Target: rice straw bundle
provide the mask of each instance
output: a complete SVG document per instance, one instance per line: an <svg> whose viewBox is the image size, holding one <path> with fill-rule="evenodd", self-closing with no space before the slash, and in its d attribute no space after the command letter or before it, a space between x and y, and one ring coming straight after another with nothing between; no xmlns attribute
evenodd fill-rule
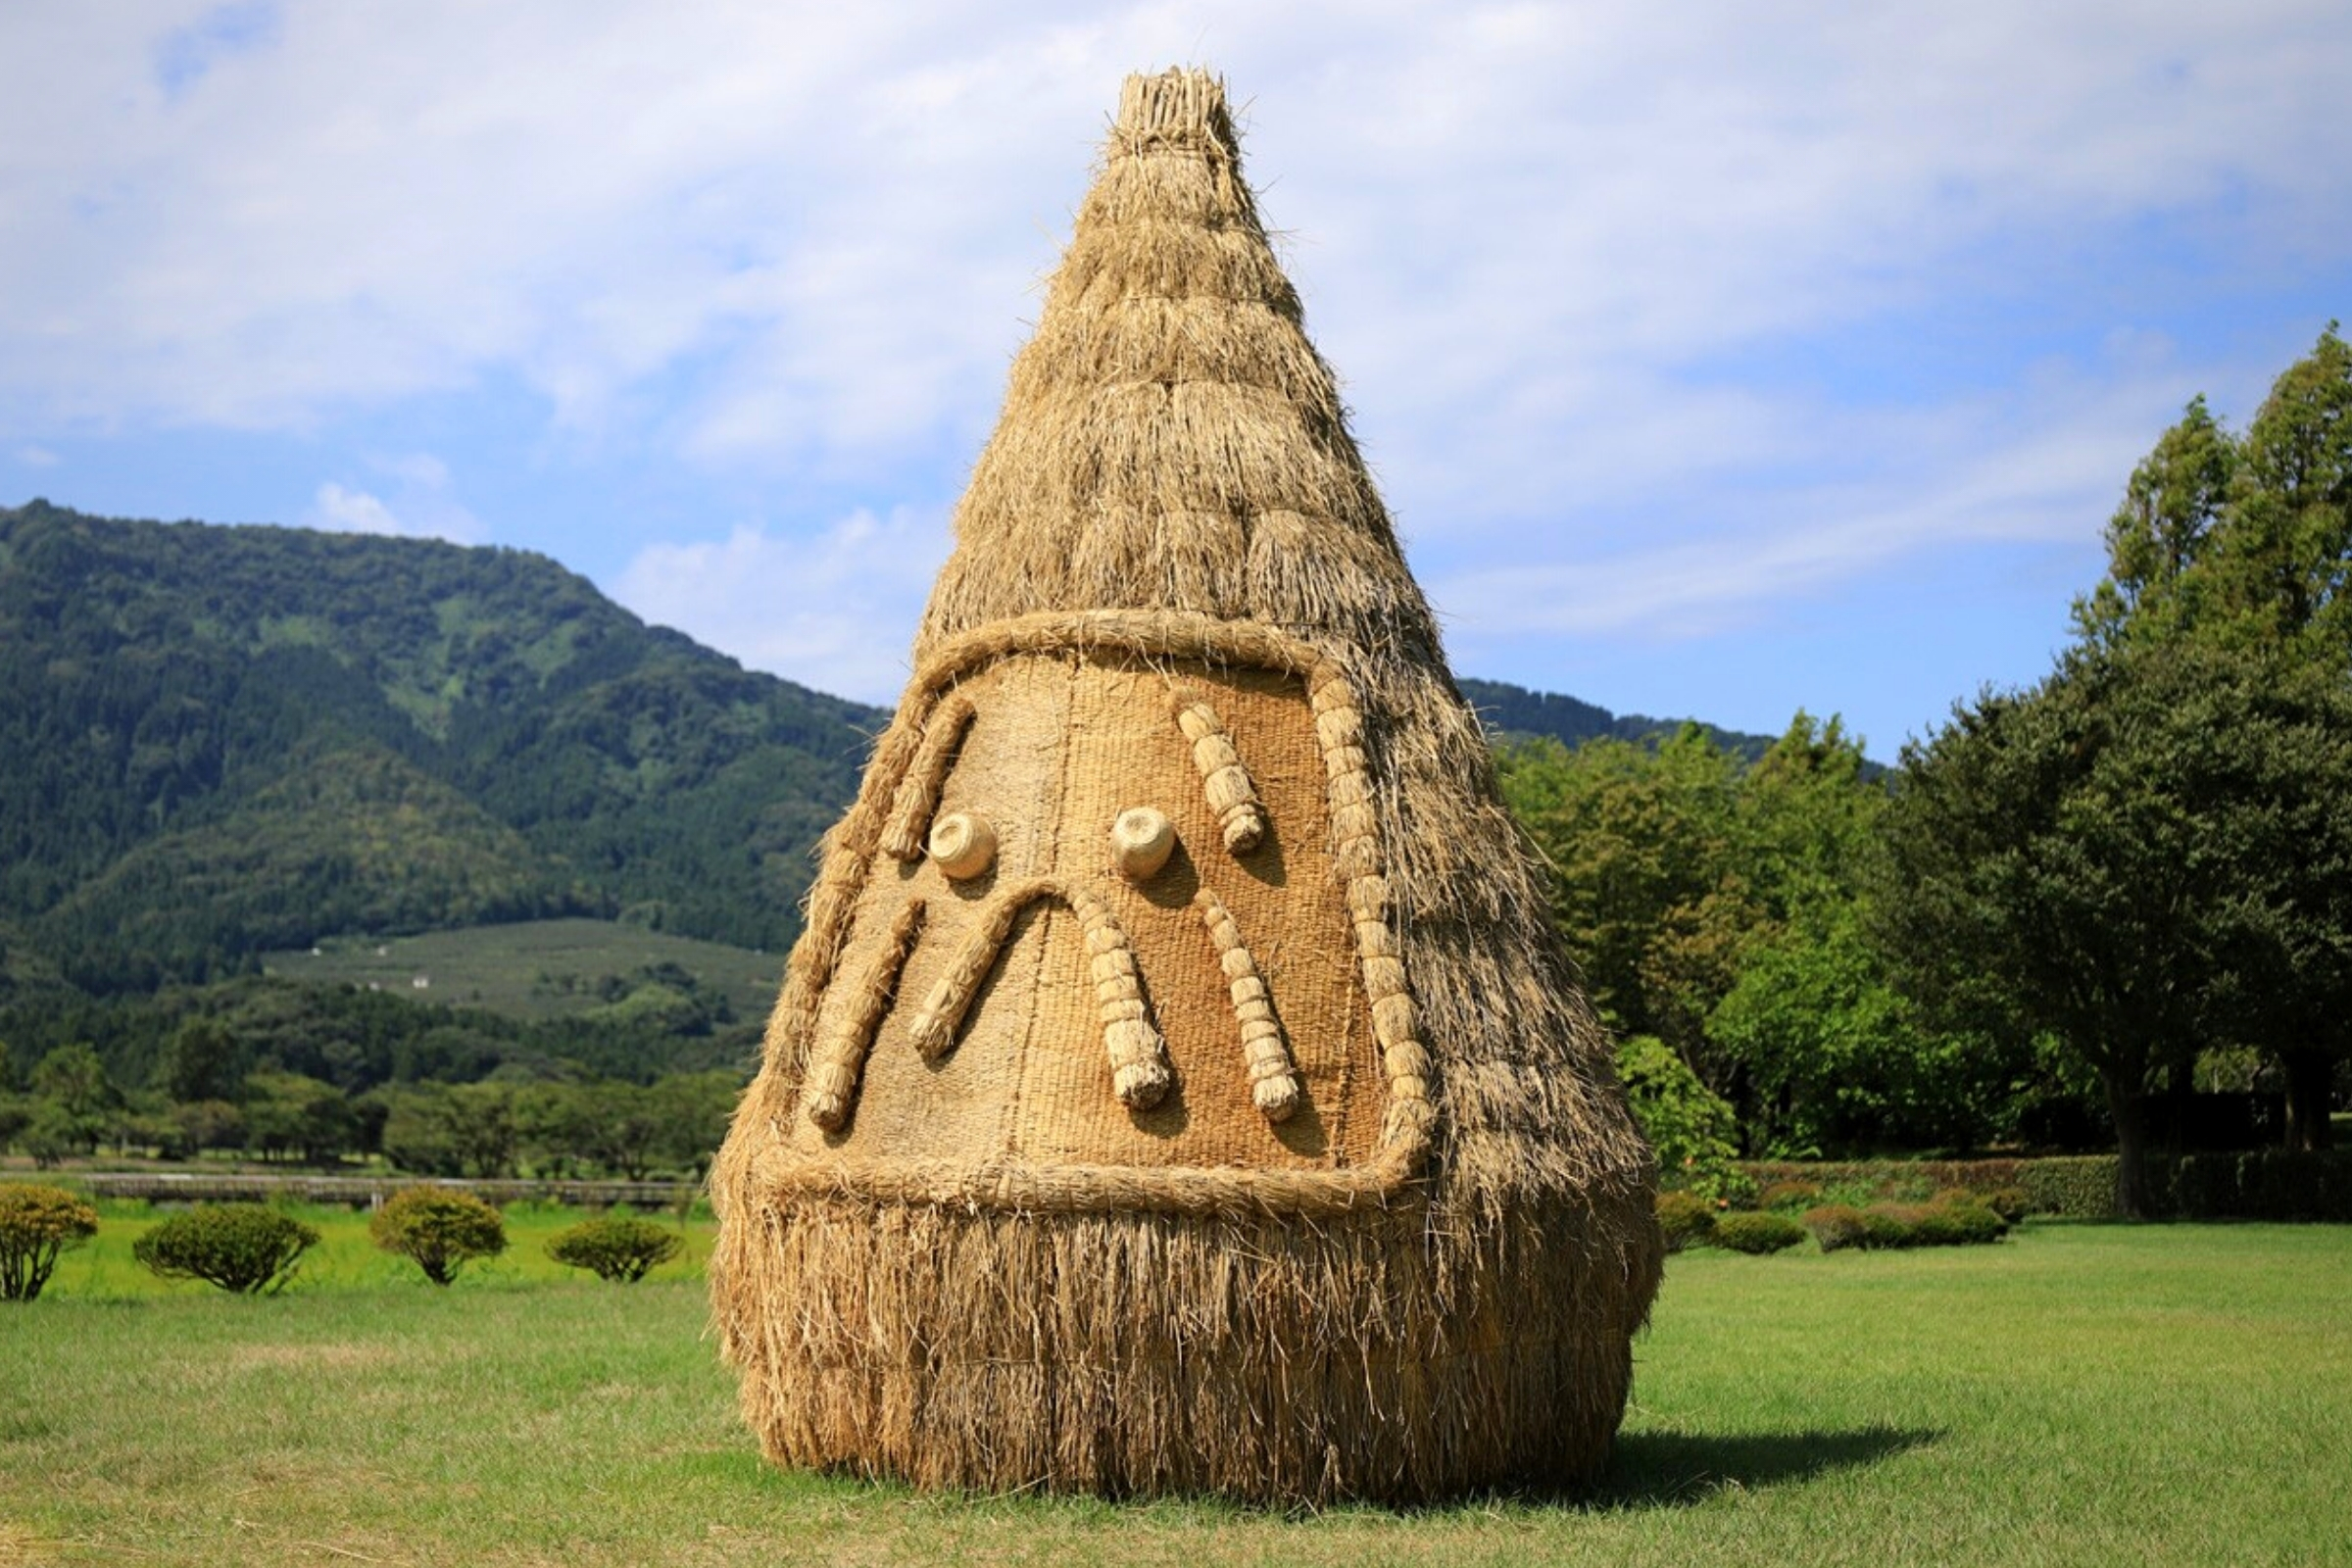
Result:
<svg viewBox="0 0 2352 1568"><path fill-rule="evenodd" d="M1650 1162L1549 924L1544 884L1497 796L1486 742L1446 669L1437 634L1242 178L1221 81L1187 71L1127 80L1105 159L956 519L956 544L924 614L913 678L850 812L831 834L764 1051L711 1180L721 1221L712 1298L749 1419L772 1459L985 1490L1211 1491L1269 1500L1409 1499L1588 1475L1607 1454L1659 1267Z"/></svg>

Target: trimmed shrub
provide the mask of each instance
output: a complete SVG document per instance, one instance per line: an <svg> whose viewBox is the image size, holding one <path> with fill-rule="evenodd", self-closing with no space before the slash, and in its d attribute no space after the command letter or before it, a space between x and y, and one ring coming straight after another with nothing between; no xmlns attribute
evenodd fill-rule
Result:
<svg viewBox="0 0 2352 1568"><path fill-rule="evenodd" d="M2174 1217L2340 1222L2352 1221L2352 1151L2306 1152L2273 1149L2249 1152L2191 1154L2175 1160L2150 1160L2155 1211Z"/></svg>
<svg viewBox="0 0 2352 1568"><path fill-rule="evenodd" d="M1705 1245L1717 1224L1714 1203L1691 1192L1666 1191L1659 1194L1656 1200L1656 1214L1667 1252L1677 1252L1692 1246Z"/></svg>
<svg viewBox="0 0 2352 1568"><path fill-rule="evenodd" d="M2009 1227L1990 1209L1972 1201L1951 1201L1932 1205L1915 1221L1913 1246L1956 1246L1988 1244L2000 1240Z"/></svg>
<svg viewBox="0 0 2352 1568"><path fill-rule="evenodd" d="M1926 1211L1926 1206L1917 1204L1875 1203L1862 1210L1862 1235L1858 1245L1866 1250L1898 1250L1917 1245L1918 1221Z"/></svg>
<svg viewBox="0 0 2352 1568"><path fill-rule="evenodd" d="M558 1234L547 1244L548 1256L566 1266L590 1269L609 1283L632 1283L643 1278L649 1270L676 1256L684 1245L680 1235L656 1222L633 1216L616 1214L590 1219Z"/></svg>
<svg viewBox="0 0 2352 1568"><path fill-rule="evenodd" d="M2009 1227L1995 1212L1976 1201L1957 1200L1927 1204L1874 1204L1860 1213L1861 1235L1856 1245L1866 1250L1895 1250L1922 1247L1988 1244L2000 1240Z"/></svg>
<svg viewBox="0 0 2352 1568"><path fill-rule="evenodd" d="M1716 1221L1711 1238L1713 1245L1748 1254L1766 1254L1783 1250L1803 1241L1807 1234L1805 1227L1787 1215L1766 1211L1745 1211L1725 1214Z"/></svg>
<svg viewBox="0 0 2352 1568"><path fill-rule="evenodd" d="M2008 1156L1967 1160L1900 1159L1798 1161L1787 1160L1741 1162L1741 1170L1765 1187L1781 1181L1812 1182L1820 1187L1829 1201L1921 1201L1938 1190L1958 1188L1981 1192L2019 1184L2021 1168L2034 1161Z"/></svg>
<svg viewBox="0 0 2352 1568"><path fill-rule="evenodd" d="M1823 1190L1816 1182L1786 1180L1771 1183L1763 1188L1757 1199L1757 1207L1768 1211L1800 1213L1820 1203Z"/></svg>
<svg viewBox="0 0 2352 1568"><path fill-rule="evenodd" d="M466 1260L503 1253L508 1243L499 1209L464 1191L417 1185L393 1194L370 1217L369 1234L377 1248L415 1260L431 1283L447 1287Z"/></svg>
<svg viewBox="0 0 2352 1568"><path fill-rule="evenodd" d="M320 1240L318 1231L283 1213L255 1202L203 1205L169 1218L136 1240L132 1249L135 1258L160 1278L198 1279L237 1294L276 1293L286 1283L303 1252Z"/></svg>
<svg viewBox="0 0 2352 1568"><path fill-rule="evenodd" d="M2112 1218L2115 1213L2118 1157L2112 1154L2051 1157L2025 1161L2018 1171L2016 1185L2027 1193L2033 1212L2075 1218Z"/></svg>
<svg viewBox="0 0 2352 1568"><path fill-rule="evenodd" d="M1746 1162L1740 1169L1765 1184L1813 1181L1831 1202L1910 1202L1941 1190L1961 1189L2014 1224L2028 1213L2083 1219L2113 1219L2118 1159L2113 1153L1961 1161ZM2352 1149L2310 1152L2273 1149L2173 1155L2155 1152L2148 1156L2148 1195L2151 1217L2352 1222Z"/></svg>
<svg viewBox="0 0 2352 1568"><path fill-rule="evenodd" d="M1982 1195L1979 1200L2012 1227L2023 1222L2032 1210L2031 1199L2021 1187L2009 1186Z"/></svg>
<svg viewBox="0 0 2352 1568"><path fill-rule="evenodd" d="M63 1189L42 1185L0 1183L0 1299L29 1301L37 1298L48 1281L62 1251L80 1245L96 1232L99 1218L93 1207Z"/></svg>
<svg viewBox="0 0 2352 1568"><path fill-rule="evenodd" d="M1861 1210L1847 1204L1824 1204L1810 1209L1803 1215L1802 1224L1814 1237L1824 1253L1864 1246L1866 1233L1865 1216Z"/></svg>

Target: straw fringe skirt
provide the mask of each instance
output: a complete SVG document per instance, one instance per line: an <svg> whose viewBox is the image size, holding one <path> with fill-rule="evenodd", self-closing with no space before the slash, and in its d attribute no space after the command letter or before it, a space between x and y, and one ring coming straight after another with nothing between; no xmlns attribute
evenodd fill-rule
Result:
<svg viewBox="0 0 2352 1568"><path fill-rule="evenodd" d="M1346 1217L1188 1215L1157 1212L1045 1213L879 1204L843 1197L754 1207L725 1230L713 1269L719 1330L729 1358L743 1371L743 1411L772 1461L989 1493L1035 1489L1103 1494L1216 1493L1274 1503L1322 1503L1352 1496L1409 1502L1486 1487L1561 1485L1589 1475L1605 1459L1630 1382L1630 1313L1647 1301L1649 1260L1639 1247L1614 1247L1572 1219L1543 1227L1524 1215L1447 1229L1421 1200Z"/></svg>

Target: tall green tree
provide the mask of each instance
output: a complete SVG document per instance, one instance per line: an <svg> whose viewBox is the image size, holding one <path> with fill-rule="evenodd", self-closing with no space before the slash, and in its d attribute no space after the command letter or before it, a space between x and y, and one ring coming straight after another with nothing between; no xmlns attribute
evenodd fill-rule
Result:
<svg viewBox="0 0 2352 1568"><path fill-rule="evenodd" d="M2197 398L2134 471L2108 531L2109 575L2077 605L2077 620L2088 643L2111 650L2206 649L2261 665L2259 679L2287 685L2352 686L2352 353L2332 321L2309 354L2278 376L2242 437L2230 435ZM2239 1015L2264 1031L2253 1043L2278 1062L2287 1083L2290 1135L2303 1148L2323 1147L2328 1139L2331 1079L2351 1051L2327 1021L2352 1004L2336 978L2324 897L2317 891L2302 901L2313 927L2278 934L2269 946L2266 989L2246 991Z"/></svg>
<svg viewBox="0 0 2352 1568"><path fill-rule="evenodd" d="M2184 1066L2204 1044L2230 1042L2269 1022L2249 1001L2279 985L2307 998L2341 994L2352 947L2352 704L2340 682L2282 678L2273 662L2223 648L2172 642L2133 650L2090 645L2071 652L2047 680L2027 692L1987 693L1926 743L1907 747L1886 828L1890 871L1878 931L1916 997L1945 1023L1996 1035L2046 1033L2096 1073L2118 1132L2118 1209L2132 1216L2148 1211L2143 1099L2155 1071Z"/></svg>

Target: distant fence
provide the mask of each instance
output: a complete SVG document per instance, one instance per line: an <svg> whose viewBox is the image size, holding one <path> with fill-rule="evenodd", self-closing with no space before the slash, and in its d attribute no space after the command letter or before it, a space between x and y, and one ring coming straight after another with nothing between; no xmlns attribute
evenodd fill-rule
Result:
<svg viewBox="0 0 2352 1568"><path fill-rule="evenodd" d="M216 1174L196 1172L77 1173L75 1181L95 1197L162 1201L266 1201L276 1199L371 1208L400 1189L425 1185L465 1191L496 1204L539 1200L594 1208L623 1204L643 1208L674 1207L692 1200L704 1191L698 1182L670 1181L436 1179L397 1176L336 1176L294 1174Z"/></svg>

